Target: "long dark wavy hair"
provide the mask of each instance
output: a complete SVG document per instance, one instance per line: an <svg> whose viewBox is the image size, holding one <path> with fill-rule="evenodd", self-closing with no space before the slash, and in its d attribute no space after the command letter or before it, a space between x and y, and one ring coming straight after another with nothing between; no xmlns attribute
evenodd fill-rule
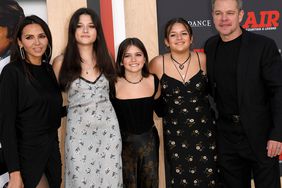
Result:
<svg viewBox="0 0 282 188"><path fill-rule="evenodd" d="M115 72L112 59L108 51L100 19L98 15L91 9L87 8L81 8L75 11L70 20L68 32L68 40L64 55L62 66L59 75L59 83L62 90L65 91L69 89L71 83L80 76L82 70L81 65L82 59L80 55L75 35L80 16L83 15L89 15L91 18L97 32L97 36L95 41L93 44L93 51L96 56L96 65L100 71L100 72L104 74L109 81L112 81L116 79Z"/></svg>
<svg viewBox="0 0 282 188"><path fill-rule="evenodd" d="M145 63L142 69L142 75L143 77L147 77L149 76L148 59L148 54L146 49L144 45L140 39L136 38L128 38L124 40L123 40L119 46L118 51L116 62L116 67L117 75L120 77L125 77L125 69L123 65L122 64L124 57L125 54L129 46L134 46L140 49L142 52L145 58Z"/></svg>
<svg viewBox="0 0 282 188"><path fill-rule="evenodd" d="M28 25L33 24L38 24L43 30L47 37L48 41L48 47L47 47L45 52L42 57L42 63L49 63L52 55L52 38L50 30L46 22L39 17L35 15L31 15L24 18L20 24L16 33L16 36L14 40L13 41L11 52L11 62L24 62L31 63L27 55L25 55L25 59L21 56L20 47L18 44L18 40L22 41L22 32L24 28ZM28 77L28 78L32 79L32 75L26 63L23 63L23 65L25 72ZM25 52L23 48L23 53L26 54L26 53Z"/></svg>

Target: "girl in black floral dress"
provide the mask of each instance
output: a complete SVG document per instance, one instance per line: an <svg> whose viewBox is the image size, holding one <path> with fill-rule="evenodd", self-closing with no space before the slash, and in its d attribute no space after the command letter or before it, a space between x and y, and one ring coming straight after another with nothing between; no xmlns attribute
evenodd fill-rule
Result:
<svg viewBox="0 0 282 188"><path fill-rule="evenodd" d="M210 111L210 107L208 101L206 71L206 61L204 53L190 51L190 46L193 40L192 34L192 30L187 21L181 18L177 18L169 21L165 28L165 44L170 49L170 53L155 57L150 64L151 71L157 75L161 82L162 94L165 104L165 112L163 120L164 132L164 141L166 164L166 183L167 187L199 187L203 188L212 187L216 187L216 158L214 126Z"/></svg>

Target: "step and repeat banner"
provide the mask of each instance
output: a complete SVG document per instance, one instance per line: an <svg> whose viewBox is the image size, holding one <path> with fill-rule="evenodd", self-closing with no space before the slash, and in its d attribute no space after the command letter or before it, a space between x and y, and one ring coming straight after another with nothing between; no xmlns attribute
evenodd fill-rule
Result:
<svg viewBox="0 0 282 188"><path fill-rule="evenodd" d="M164 27L166 22L170 19L174 17L182 17L187 20L190 25L192 26L194 38L192 48L196 50L202 50L206 40L213 35L217 34L213 24L211 13L211 4L210 0L195 0L191 1L177 0L172 1L170 0L162 0L157 2L158 27L159 41L159 45L160 53L164 53L166 50L163 42L164 38ZM282 33L281 20L282 4L280 0L276 0L260 1L259 4L257 0L249 0L243 2L243 8L245 13L243 20L241 24L243 28L250 31L267 36L275 40L281 54L282 43L282 39L281 35Z"/></svg>

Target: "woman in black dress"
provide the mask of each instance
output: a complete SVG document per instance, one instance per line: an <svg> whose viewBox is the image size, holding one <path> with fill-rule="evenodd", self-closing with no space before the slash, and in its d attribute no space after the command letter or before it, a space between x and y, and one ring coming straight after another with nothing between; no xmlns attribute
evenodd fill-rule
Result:
<svg viewBox="0 0 282 188"><path fill-rule="evenodd" d="M165 104L163 122L164 141L166 165L166 186L179 188L182 187L197 187L201 188L216 187L217 172L216 167L216 153L215 136L214 132L215 128L211 114L210 107L208 100L206 69L206 59L204 53L191 51L190 49L193 39L192 30L187 21L182 18L176 18L167 22L165 29L165 45L169 48L169 53L155 57L150 64L150 70L157 75L161 83L161 91Z"/></svg>
<svg viewBox="0 0 282 188"><path fill-rule="evenodd" d="M156 104L160 95L159 81L157 77L149 73L148 66L148 57L147 52L142 42L136 38L127 38L120 44L116 62L118 77L117 81L112 88L112 101L119 121L122 138L122 151L123 173L123 183L125 188L158 188L158 160L159 140L157 131L154 125L153 118L154 105Z"/></svg>
<svg viewBox="0 0 282 188"><path fill-rule="evenodd" d="M52 52L52 40L50 31L47 25L43 20L36 16L28 16L21 22L11 53L11 62L5 66L2 72L0 82L0 104L1 108L0 119L3 132L3 143L4 157L9 173L10 179L8 187L15 188L25 187L26 188L45 188L50 187L55 188L59 188L61 183L61 164L57 130L60 126L62 98L53 70L49 62Z"/></svg>

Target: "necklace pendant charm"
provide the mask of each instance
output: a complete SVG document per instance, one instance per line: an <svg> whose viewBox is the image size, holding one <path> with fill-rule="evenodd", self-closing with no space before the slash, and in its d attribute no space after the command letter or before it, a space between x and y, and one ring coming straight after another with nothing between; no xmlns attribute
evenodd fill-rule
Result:
<svg viewBox="0 0 282 188"><path fill-rule="evenodd" d="M182 71L184 67L184 64L180 64L179 67Z"/></svg>
<svg viewBox="0 0 282 188"><path fill-rule="evenodd" d="M88 75L88 71L84 72Z"/></svg>

